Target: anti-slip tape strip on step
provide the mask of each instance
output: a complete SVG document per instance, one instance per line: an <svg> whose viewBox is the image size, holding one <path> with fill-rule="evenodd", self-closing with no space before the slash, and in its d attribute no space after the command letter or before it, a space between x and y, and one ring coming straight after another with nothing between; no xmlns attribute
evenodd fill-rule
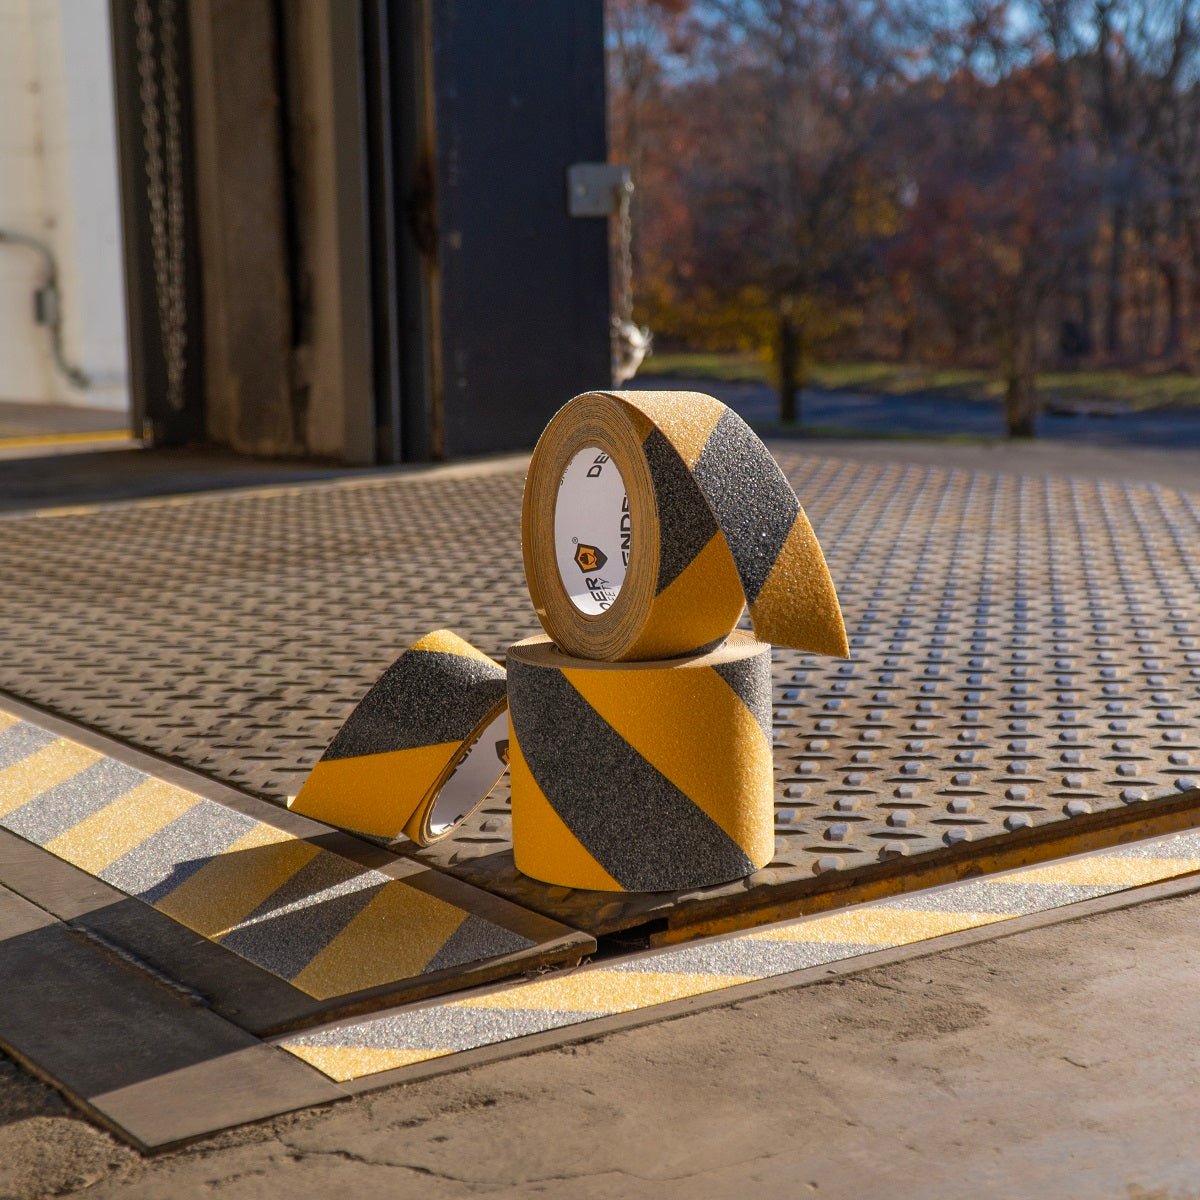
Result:
<svg viewBox="0 0 1200 1200"><path fill-rule="evenodd" d="M699 942L621 962L596 964L421 1007L398 1010L289 1037L279 1045L336 1080L342 1082L475 1049L698 996L711 995L736 986L982 927L1200 871L1200 833L1189 832L792 922L765 927L729 937Z"/></svg>
<svg viewBox="0 0 1200 1200"><path fill-rule="evenodd" d="M72 740L0 711L0 825L164 914L319 1000L534 949L537 943L523 933L219 803L145 773Z"/></svg>

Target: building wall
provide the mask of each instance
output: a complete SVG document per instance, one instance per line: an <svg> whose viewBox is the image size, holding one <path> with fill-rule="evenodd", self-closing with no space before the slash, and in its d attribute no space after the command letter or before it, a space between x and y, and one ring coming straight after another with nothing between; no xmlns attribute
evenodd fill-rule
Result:
<svg viewBox="0 0 1200 1200"><path fill-rule="evenodd" d="M30 235L48 244L58 263L66 358L94 380L88 390L75 387L54 367L48 330L33 323L33 292L44 279L40 257L23 247L0 243L0 400L59 401L123 408L127 405L125 327L107 0L0 0L0 230Z"/></svg>

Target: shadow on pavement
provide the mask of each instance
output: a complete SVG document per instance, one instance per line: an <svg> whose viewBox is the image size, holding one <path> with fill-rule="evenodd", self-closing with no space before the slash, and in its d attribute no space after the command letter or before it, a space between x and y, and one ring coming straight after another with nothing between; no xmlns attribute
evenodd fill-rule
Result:
<svg viewBox="0 0 1200 1200"><path fill-rule="evenodd" d="M369 470L308 463L263 461L211 450L122 448L66 453L31 452L30 456L0 460L0 511L12 511L273 484L300 482L366 474Z"/></svg>

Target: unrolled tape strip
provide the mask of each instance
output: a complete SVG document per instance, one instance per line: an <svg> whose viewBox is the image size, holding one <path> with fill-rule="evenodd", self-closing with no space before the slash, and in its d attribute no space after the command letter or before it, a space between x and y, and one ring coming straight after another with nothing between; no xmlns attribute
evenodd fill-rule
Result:
<svg viewBox="0 0 1200 1200"><path fill-rule="evenodd" d="M403 833L422 846L444 837L481 804L505 770L507 759L506 678L504 669L452 632L440 629L421 638L390 666L351 713L289 806L295 811L336 826L379 837L394 838Z"/></svg>
<svg viewBox="0 0 1200 1200"><path fill-rule="evenodd" d="M701 393L646 392L592 392L574 398L552 418L535 448L524 493L522 531L526 577L536 612L546 632L569 654L605 661L662 659L695 652L726 637L748 603L755 634L764 641L818 653L848 656L848 641L836 592L816 536L793 490L764 445L742 419L717 400Z"/></svg>
<svg viewBox="0 0 1200 1200"><path fill-rule="evenodd" d="M709 653L662 662L606 663L567 656L542 635L515 644L508 653L513 841L517 869L550 884L606 891L659 891L713 885L747 875L770 861L774 850L771 727L770 648L746 634L736 633Z"/></svg>

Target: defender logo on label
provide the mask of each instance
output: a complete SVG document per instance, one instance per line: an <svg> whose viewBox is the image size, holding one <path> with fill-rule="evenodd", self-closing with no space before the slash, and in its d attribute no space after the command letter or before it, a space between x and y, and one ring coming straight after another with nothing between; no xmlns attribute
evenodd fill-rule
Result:
<svg viewBox="0 0 1200 1200"><path fill-rule="evenodd" d="M580 542L576 548L574 555L575 562L583 574L602 569L608 560L606 555L597 547L585 544Z"/></svg>

